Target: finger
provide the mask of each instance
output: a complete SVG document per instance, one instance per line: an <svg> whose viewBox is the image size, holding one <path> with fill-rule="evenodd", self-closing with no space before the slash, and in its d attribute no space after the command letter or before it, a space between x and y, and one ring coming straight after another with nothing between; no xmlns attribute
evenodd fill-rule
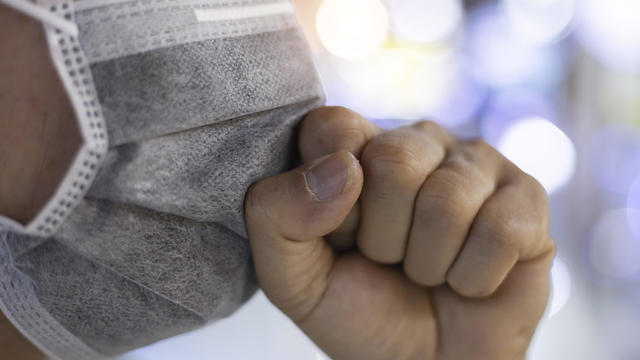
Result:
<svg viewBox="0 0 640 360"><path fill-rule="evenodd" d="M498 152L482 141L471 141L454 146L445 160L426 180L417 197L414 209L413 221L404 263L404 270L408 277L419 284L426 286L442 285L446 280L447 272L454 262L463 245L475 217L482 205L494 191L500 176L501 165L505 160Z"/></svg>
<svg viewBox="0 0 640 360"><path fill-rule="evenodd" d="M349 152L338 152L302 166L291 171L263 180L252 186L246 196L245 209L248 232L258 279L265 293L272 302L295 321L308 315L320 300L327 286L334 254L322 237L335 229L345 218L360 194L362 183L362 171L356 159Z"/></svg>
<svg viewBox="0 0 640 360"><path fill-rule="evenodd" d="M299 135L299 149L302 161L307 162L338 151L348 151L359 158L364 147L367 142L382 131L371 122L356 112L343 107L322 107L309 113L302 122ZM355 235L358 227L360 216L359 204L356 204L343 223L333 232L326 237L329 242L335 249L345 250L355 246Z"/></svg>
<svg viewBox="0 0 640 360"><path fill-rule="evenodd" d="M300 128L298 145L302 161L307 162L338 151L347 151L359 158L364 145L372 138L383 131L358 113L343 107L322 107L309 113L303 121Z"/></svg>
<svg viewBox="0 0 640 360"><path fill-rule="evenodd" d="M357 241L360 251L370 259L382 263L397 263L403 259L413 215L413 211L416 195L429 173L438 166L444 157L451 137L438 126L429 122L425 122L382 134L371 140L366 146L361 159L365 178L365 184L361 198L361 218Z"/></svg>
<svg viewBox="0 0 640 360"><path fill-rule="evenodd" d="M438 324L440 324L439 358L448 359L499 360L525 359L529 343L544 312L549 294L549 271L554 255L554 249L552 248L537 258L521 262L514 267L498 290L491 297L480 299L471 299L457 294L446 287L440 287L433 291L433 297L438 313Z"/></svg>
<svg viewBox="0 0 640 360"><path fill-rule="evenodd" d="M356 246L356 239L357 231L360 221L361 208L358 201L353 207L344 221L337 229L326 236L325 238L334 249L341 251L346 251L352 249Z"/></svg>
<svg viewBox="0 0 640 360"><path fill-rule="evenodd" d="M447 283L460 294L469 297L485 297L493 294L516 263L537 257L553 248L553 243L548 235L548 208L546 192L538 182L528 175L522 175L508 182L494 193L481 208L472 226L464 246L447 277Z"/></svg>

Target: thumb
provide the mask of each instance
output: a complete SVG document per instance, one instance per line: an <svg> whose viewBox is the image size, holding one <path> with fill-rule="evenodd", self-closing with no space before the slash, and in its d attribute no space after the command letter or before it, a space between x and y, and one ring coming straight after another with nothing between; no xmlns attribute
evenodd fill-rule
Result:
<svg viewBox="0 0 640 360"><path fill-rule="evenodd" d="M267 297L279 308L296 322L306 317L320 301L327 288L334 259L334 252L322 237L336 229L344 220L360 195L363 179L362 170L357 159L347 152L342 151L321 158L285 173L262 180L251 187L245 201L245 211L248 231L258 280Z"/></svg>

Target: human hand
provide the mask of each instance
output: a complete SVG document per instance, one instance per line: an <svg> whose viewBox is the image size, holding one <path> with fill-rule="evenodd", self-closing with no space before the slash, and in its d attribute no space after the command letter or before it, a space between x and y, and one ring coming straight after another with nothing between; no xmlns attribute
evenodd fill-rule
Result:
<svg viewBox="0 0 640 360"><path fill-rule="evenodd" d="M304 166L258 182L248 191L245 207L249 235L259 282L268 298L287 315L334 360L347 359L520 359L524 357L538 322L544 311L549 293L549 271L555 247L548 233L548 208L546 194L540 185L484 142L458 140L433 123L424 122L392 131L382 131L360 116L343 108L323 108L313 112L303 122L298 143Z"/></svg>

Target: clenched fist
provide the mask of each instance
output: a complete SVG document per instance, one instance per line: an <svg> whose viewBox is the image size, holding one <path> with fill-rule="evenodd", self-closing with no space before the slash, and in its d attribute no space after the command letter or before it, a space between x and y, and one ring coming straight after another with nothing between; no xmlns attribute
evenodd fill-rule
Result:
<svg viewBox="0 0 640 360"><path fill-rule="evenodd" d="M433 123L424 122L392 131L383 131L357 114L342 108L323 108L313 112L302 123L299 146L304 166L258 182L248 192L245 207L249 235L259 282L269 299L289 317L334 360L402 360L407 359L504 360L523 359L538 322L544 311L549 293L549 270L554 254L554 244L548 234L548 207L545 191L537 182L482 141L463 141L455 138Z"/></svg>

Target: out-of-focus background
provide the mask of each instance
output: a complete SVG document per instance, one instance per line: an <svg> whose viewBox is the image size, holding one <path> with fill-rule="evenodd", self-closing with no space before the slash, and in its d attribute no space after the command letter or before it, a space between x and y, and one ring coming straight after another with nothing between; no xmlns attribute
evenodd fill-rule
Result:
<svg viewBox="0 0 640 360"><path fill-rule="evenodd" d="M453 132L463 137L482 137L542 183L550 194L552 209L552 234L558 245L558 255L552 270L553 292L550 304L530 352L530 360L640 359L640 137L640 0L299 0L294 2L326 88L329 104L351 107L385 127L394 127L423 118L434 119ZM174 359L217 359L318 360L327 358L259 293L235 315L197 332L172 339L126 355L121 360Z"/></svg>

